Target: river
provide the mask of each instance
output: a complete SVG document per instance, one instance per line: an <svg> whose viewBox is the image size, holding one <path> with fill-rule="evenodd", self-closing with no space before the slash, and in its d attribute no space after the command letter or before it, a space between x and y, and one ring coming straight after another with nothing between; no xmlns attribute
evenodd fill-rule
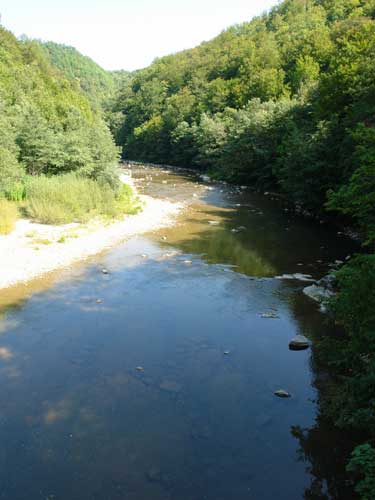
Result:
<svg viewBox="0 0 375 500"><path fill-rule="evenodd" d="M301 292L308 283L274 278L286 273L304 273L319 279L329 271L329 265L355 251L355 244L331 226L297 215L282 201L238 187L202 182L195 173L151 167L133 166L133 175L142 193L188 203L176 226L132 240L71 269L0 294L0 499L11 500L302 500L347 500L355 498L342 479L346 441L319 416L319 389L327 377L314 360L314 340L336 333L315 304ZM288 350L289 339L300 333L311 338L313 349L297 352ZM276 398L274 390L285 389L293 396L287 399Z"/></svg>

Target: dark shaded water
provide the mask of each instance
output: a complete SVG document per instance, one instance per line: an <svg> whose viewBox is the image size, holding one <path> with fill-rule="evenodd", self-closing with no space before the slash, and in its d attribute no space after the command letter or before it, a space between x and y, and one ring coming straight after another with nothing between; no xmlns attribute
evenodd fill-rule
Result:
<svg viewBox="0 0 375 500"><path fill-rule="evenodd" d="M266 197L219 185L204 187L190 175L167 173L159 169L139 168L134 171L142 189L150 194L190 202L176 227L133 240L58 278L55 283L24 298L13 291L12 305L3 306L0 327L0 498L8 500L84 500L88 499L165 500L274 500L327 499L344 500L354 498L341 479L343 450L339 437L317 417L317 392L313 382L323 376L314 369L311 351L290 352L287 343L298 332L315 339L331 331L314 304L300 292L306 283L274 279L275 275L298 272L320 277L327 272L329 263L353 251L353 244L330 229L287 212L285 206ZM282 387L294 395L288 400L277 399L272 392ZM274 319L261 317L270 311L278 316ZM111 272L106 276L100 272L104 266Z"/></svg>

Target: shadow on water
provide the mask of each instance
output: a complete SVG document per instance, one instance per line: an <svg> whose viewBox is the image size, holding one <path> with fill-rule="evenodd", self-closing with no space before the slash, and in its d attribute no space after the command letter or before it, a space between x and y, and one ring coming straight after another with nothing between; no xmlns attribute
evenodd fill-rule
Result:
<svg viewBox="0 0 375 500"><path fill-rule="evenodd" d="M330 258L339 258L348 248L334 249L320 228L303 228L300 219L290 223L291 240L284 233L284 214L268 200L252 203L259 215L249 216L243 203L250 204L249 194L232 193L220 187L208 192L188 177L150 169L139 169L147 192L182 200L192 199L178 225L144 238L136 238L78 268L33 294L13 296L14 308L4 301L0 321L0 498L8 500L60 499L79 500L150 500L226 500L230 499L281 500L319 499L344 500L353 499L342 480L341 444L333 430L322 423L316 410L319 393L313 382L319 374L309 351L289 352L288 341L299 332L312 337L329 334L331 328L305 296L301 295L302 284L271 279L274 274L293 271L319 273L326 269ZM273 391L285 387L294 396L286 401L274 397ZM192 196L197 192L208 200L206 204ZM274 320L262 317L266 312L274 312ZM104 266L110 271L106 276L100 272Z"/></svg>

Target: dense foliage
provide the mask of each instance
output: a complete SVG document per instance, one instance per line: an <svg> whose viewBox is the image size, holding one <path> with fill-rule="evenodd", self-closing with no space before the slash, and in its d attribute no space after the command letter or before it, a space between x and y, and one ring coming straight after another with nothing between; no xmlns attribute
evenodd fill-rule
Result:
<svg viewBox="0 0 375 500"><path fill-rule="evenodd" d="M45 54L45 50L36 42L25 40L20 42L10 33L0 26L0 196L15 201L21 201L26 195L25 184L28 176L57 175L72 172L110 186L113 190L118 183L117 167L118 159L118 150L113 141L111 134L100 113L96 112L89 100L75 83L68 80L59 69L52 66Z"/></svg>
<svg viewBox="0 0 375 500"><path fill-rule="evenodd" d="M372 500L375 489L375 325L375 254L358 256L352 260L337 273L339 292L331 302L330 307L336 321L344 329L343 337L335 340L328 338L322 341L318 355L331 366L334 380L323 402L324 413L334 419L337 426L369 441L364 444L359 444L354 451L347 470L356 474L359 479L357 489L363 500Z"/></svg>

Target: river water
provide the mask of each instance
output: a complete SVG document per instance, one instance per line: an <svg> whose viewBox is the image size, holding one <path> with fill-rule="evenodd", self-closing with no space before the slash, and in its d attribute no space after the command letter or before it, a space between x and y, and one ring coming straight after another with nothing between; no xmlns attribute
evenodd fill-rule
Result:
<svg viewBox="0 0 375 500"><path fill-rule="evenodd" d="M322 336L335 333L315 304L301 292L308 283L274 278L285 273L306 273L318 279L329 271L329 264L355 251L354 244L332 227L298 216L280 201L236 187L200 182L194 173L137 166L132 171L141 192L187 203L176 226L131 240L70 270L0 293L0 498L8 500L249 500L347 500L355 498L342 479L346 441L319 417L319 388L326 376L314 361L314 348L299 353L288 350L289 339L299 333L309 336L313 343ZM276 398L274 390L289 390L291 399ZM110 274L101 273L104 266Z"/></svg>

